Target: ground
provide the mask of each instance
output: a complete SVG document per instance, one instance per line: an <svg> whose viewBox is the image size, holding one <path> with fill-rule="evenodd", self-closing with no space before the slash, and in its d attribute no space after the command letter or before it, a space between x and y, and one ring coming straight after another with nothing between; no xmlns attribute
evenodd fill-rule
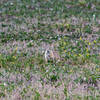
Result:
<svg viewBox="0 0 100 100"><path fill-rule="evenodd" d="M0 100L100 100L100 27L100 1L98 0L40 0L0 0ZM45 57L44 57L46 49L49 49L56 53L54 61L52 58L48 61L45 61ZM60 58L58 62L58 57Z"/></svg>

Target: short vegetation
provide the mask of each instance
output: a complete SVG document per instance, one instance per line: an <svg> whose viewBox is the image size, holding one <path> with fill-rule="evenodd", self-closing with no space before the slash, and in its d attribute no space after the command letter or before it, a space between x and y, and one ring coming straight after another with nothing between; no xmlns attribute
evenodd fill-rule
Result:
<svg viewBox="0 0 100 100"><path fill-rule="evenodd" d="M100 0L0 0L0 100L100 100ZM48 48L53 52L57 53L53 55L54 59L52 57L47 61L45 57L45 53Z"/></svg>

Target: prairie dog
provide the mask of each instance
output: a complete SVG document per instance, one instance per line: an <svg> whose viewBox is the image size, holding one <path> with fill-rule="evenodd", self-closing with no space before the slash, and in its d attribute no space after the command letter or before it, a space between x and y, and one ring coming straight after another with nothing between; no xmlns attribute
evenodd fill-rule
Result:
<svg viewBox="0 0 100 100"><path fill-rule="evenodd" d="M54 50L47 49L45 52L45 56L44 54L45 58L46 63L47 62L51 59L54 61L55 60L59 61L60 59L60 57L58 53L56 52L58 51L52 51Z"/></svg>

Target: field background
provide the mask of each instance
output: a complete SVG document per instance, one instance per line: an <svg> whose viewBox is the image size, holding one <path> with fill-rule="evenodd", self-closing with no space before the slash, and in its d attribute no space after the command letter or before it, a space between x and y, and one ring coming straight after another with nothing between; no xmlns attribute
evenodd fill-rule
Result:
<svg viewBox="0 0 100 100"><path fill-rule="evenodd" d="M100 0L0 0L0 100L100 100ZM51 60L47 62L45 60L44 55L47 48L51 49L55 52L57 52L57 57L58 55L60 58L59 62L56 56L53 62L51 58Z"/></svg>

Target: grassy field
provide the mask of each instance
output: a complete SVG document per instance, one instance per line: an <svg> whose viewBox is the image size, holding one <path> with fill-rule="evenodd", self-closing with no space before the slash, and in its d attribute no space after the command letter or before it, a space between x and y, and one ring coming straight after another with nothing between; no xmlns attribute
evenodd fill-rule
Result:
<svg viewBox="0 0 100 100"><path fill-rule="evenodd" d="M100 0L0 0L0 100L100 100ZM59 60L56 56L54 60L45 61L45 52L48 47L54 51L52 52L57 52L57 56L59 56Z"/></svg>

